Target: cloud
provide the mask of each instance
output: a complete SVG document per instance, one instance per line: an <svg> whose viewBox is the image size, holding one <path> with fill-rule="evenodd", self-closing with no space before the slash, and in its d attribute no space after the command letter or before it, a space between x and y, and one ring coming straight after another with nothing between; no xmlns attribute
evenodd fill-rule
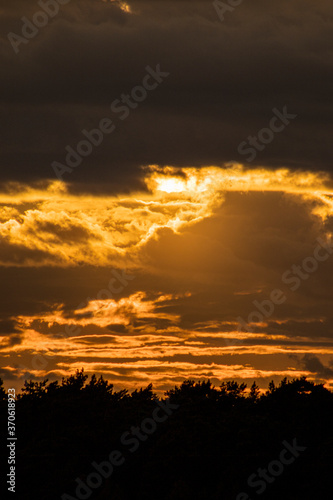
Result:
<svg viewBox="0 0 333 500"><path fill-rule="evenodd" d="M0 323L0 335L3 334L10 334L17 333L20 331L18 330L17 330L16 326L17 322L12 319L8 319L6 320L1 320Z"/></svg>
<svg viewBox="0 0 333 500"><path fill-rule="evenodd" d="M313 254L317 238L332 232L330 176L323 174L282 169L274 173L265 168L249 170L232 164L226 168L208 167L203 169L162 167L156 165L142 171L148 189L121 196L84 196L69 192L63 184L39 186L8 186L0 201L3 207L1 230L10 255L18 242L27 252L18 269L15 259L3 267L0 318L14 317L21 341L9 347L9 332L5 332L2 355L16 361L23 373L31 370L39 377L50 372L64 373L80 364L90 370L98 369L108 376L127 383L134 378L138 382L152 377L159 387L183 377L211 376L215 380L231 374L245 380L257 376L265 386L268 377L296 376L308 373L306 366L297 364L298 357L311 353L325 358L332 355L331 260L324 261L308 280L304 280L297 292L292 292L281 279L284 272ZM268 319L253 328L253 332L239 331L238 316L246 318L254 309L253 301L265 301L275 288L281 288L287 299ZM113 278L110 266L126 262L135 277L123 291L110 297L109 282ZM32 261L30 252L37 249L45 251L45 261ZM46 357L47 363L32 364L34 356ZM235 366L230 368L230 355Z"/></svg>
<svg viewBox="0 0 333 500"><path fill-rule="evenodd" d="M0 111L11 119L2 121L0 139L0 259L2 278L0 307L2 362L9 377L32 376L61 376L81 366L104 373L126 384L153 381L161 388L187 377L211 377L216 383L224 377L246 380L257 377L265 386L269 378L311 373L331 378L328 362L332 353L333 320L331 311L332 265L330 258L293 293L281 281L282 273L312 254L318 238L333 234L333 188L331 166L331 36L333 20L332 3L327 0L256 0L242 3L221 22L210 0L200 1L135 0L121 1L83 0L62 5L57 16L15 54L6 33L22 33L22 15L31 19L39 7L35 0L14 0L1 6L0 58L4 77L0 84ZM68 145L75 149L85 130L93 130L105 116L113 120L117 129L60 183L55 178L52 161L63 162ZM270 123L273 108L284 109L298 117L258 154L251 166L238 154L238 145ZM142 82L146 67L158 65L171 75L122 121L109 105ZM288 299L251 332L237 332L237 316L251 313L254 301L264 301L274 288L281 288ZM98 297L99 291L108 287L112 268L127 268L137 278L116 297ZM56 336L68 325L78 327L77 333L61 338ZM31 363L36 355L48 356L47 366ZM290 354L304 359L302 366Z"/></svg>
<svg viewBox="0 0 333 500"><path fill-rule="evenodd" d="M322 379L333 379L333 369L323 365L323 364L317 356L310 354L306 354L300 361L301 365L312 374L315 374L316 377Z"/></svg>
<svg viewBox="0 0 333 500"><path fill-rule="evenodd" d="M114 192L140 188L140 165L151 164L183 166L221 165L229 161L241 161L237 149L239 143L266 126L272 115L272 109L287 106L290 113L298 114L298 118L257 156L257 164L274 169L282 166L315 170L331 169L330 132L331 103L329 39L331 35L333 14L331 2L322 0L315 3L305 0L242 3L222 24L210 0L189 2L185 1L170 2L163 0L128 2L133 13L123 12L116 3L96 0L84 0L64 5L57 16L16 56L5 35L1 41L2 68L6 76L0 85L1 111L12 117L10 122L3 122L1 133L1 180L29 181L55 178L50 163L63 160L66 145L77 146L83 128L92 129L106 116L115 119L116 130L73 174L71 181L79 191ZM161 88L150 93L145 101L122 123L110 110L110 103L142 81L147 64L158 65L171 74ZM20 33L23 15L32 16L36 9L35 0L10 2L3 10L1 22L4 35L10 31Z"/></svg>
<svg viewBox="0 0 333 500"><path fill-rule="evenodd" d="M285 206L285 210L292 210L293 216L288 213L275 215L271 207L267 207L266 198L253 197L246 200L247 206L255 212L256 219L239 221L237 236L233 232L233 225L228 240L237 247L233 250L243 259L242 251L249 254L236 238L247 236L259 216L263 225L267 224L267 209L271 217L279 217L276 223L280 228L273 233L259 234L253 242L256 246L253 251L257 261L264 263L267 256L280 251L279 247L285 244L285 224L294 225L293 218L308 204L308 217L312 217L313 224L320 224L322 219L328 224L332 213L330 178L327 174L304 172L293 173L287 169L280 169L273 174L266 168L246 170L239 165L230 165L226 168L208 167L200 169L150 166L144 169L143 178L147 187L145 191L124 195L112 196L82 195L69 192L65 183L57 181L41 186L7 184L5 191L0 197L0 261L3 266L49 266L98 265L139 266L147 253L145 248L148 244L151 251L160 246L158 242L163 237L172 241L172 232L183 232L192 225L211 217L224 202L225 193L266 191L272 200L280 196L272 192L277 191L294 196L295 202L290 198L290 207ZM227 213L225 217L228 228Z"/></svg>

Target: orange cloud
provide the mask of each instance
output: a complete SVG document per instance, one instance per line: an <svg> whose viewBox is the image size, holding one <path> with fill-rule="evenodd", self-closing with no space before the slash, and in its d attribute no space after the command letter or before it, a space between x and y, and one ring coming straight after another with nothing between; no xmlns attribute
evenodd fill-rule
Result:
<svg viewBox="0 0 333 500"><path fill-rule="evenodd" d="M329 180L327 174L304 172L291 172L285 168L273 172L266 169L245 170L239 165L233 165L226 168L208 167L200 169L150 166L146 170L145 179L149 193L133 193L128 196L86 196L69 194L65 184L58 181L34 188L10 183L0 197L0 264L5 265L25 265L32 266L49 265L64 266L80 264L107 265L111 262L124 266L139 262L138 255L140 248L157 235L159 229L166 228L176 232L213 215L224 200L224 193L231 191L281 191L314 200L313 212L325 219L332 213L332 191L328 188Z"/></svg>

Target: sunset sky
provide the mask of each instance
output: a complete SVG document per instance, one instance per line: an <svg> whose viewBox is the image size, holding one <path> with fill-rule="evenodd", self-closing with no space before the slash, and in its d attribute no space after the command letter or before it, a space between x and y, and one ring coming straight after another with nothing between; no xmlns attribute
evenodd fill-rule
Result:
<svg viewBox="0 0 333 500"><path fill-rule="evenodd" d="M0 312L1 375L7 387L21 387L25 378L57 380L83 367L88 374L102 374L120 388L140 388L152 382L156 391L163 391L187 379L210 379L216 385L231 379L267 387L269 380L303 375L333 388L333 248L329 247L333 229L332 116L332 51L333 5L329 0L247 0L221 16L221 2L176 0L129 1L73 0L58 6L60 11L34 34L22 41L22 30L24 19L33 20L42 7L34 0L13 0L0 3L1 57L0 240L1 291ZM278 289L281 300L271 307L267 302ZM263 318L255 304L264 303L268 312Z"/></svg>

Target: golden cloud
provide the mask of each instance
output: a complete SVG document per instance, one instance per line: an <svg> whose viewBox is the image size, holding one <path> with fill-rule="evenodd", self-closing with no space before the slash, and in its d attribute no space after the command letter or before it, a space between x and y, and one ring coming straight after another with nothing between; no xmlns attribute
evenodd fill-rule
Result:
<svg viewBox="0 0 333 500"><path fill-rule="evenodd" d="M130 266L139 264L138 252L151 239L156 238L160 229L167 228L177 233L188 226L210 217L223 202L225 193L229 191L279 191L296 195L304 199L314 201L313 212L324 220L332 214L333 206L332 198L333 194L329 187L330 179L326 173L292 172L287 169L272 171L265 169L244 170L241 165L230 165L226 168L208 167L200 169L150 166L145 169L145 181L149 192L133 193L127 196L99 196L70 194L65 183L57 181L41 186L29 187L24 185L10 184L0 196L0 264L4 266L16 265L33 266L49 265L54 266L69 266L81 264Z"/></svg>

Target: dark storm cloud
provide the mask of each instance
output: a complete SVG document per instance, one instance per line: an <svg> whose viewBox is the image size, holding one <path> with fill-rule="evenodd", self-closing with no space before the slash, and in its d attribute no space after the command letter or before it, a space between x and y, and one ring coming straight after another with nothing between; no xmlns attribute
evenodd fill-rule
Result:
<svg viewBox="0 0 333 500"><path fill-rule="evenodd" d="M16 329L16 325L15 321L11 319L6 319L8 320L1 320L0 323L0 335L3 334L17 333L20 331Z"/></svg>
<svg viewBox="0 0 333 500"><path fill-rule="evenodd" d="M12 1L2 7L1 32L1 64L4 77L0 85L1 111L6 118L1 126L1 179L26 181L55 177L50 164L55 160L64 162L66 145L75 146L82 139L81 130L95 128L103 117L115 118L116 130L65 180L77 184L77 189L96 189L104 181L105 187L125 190L140 186L141 173L137 166L150 163L185 165L219 164L231 160L246 161L237 151L238 145L250 135L254 135L269 123L274 107L281 109L286 105L289 112L298 115L297 119L257 156L256 163L273 167L281 165L300 168L329 169L331 160L330 144L332 107L331 102L333 8L330 1L254 1L240 5L221 22L211 1L131 1L132 15L121 11L117 4L95 0L72 1L60 7L60 13L26 45L21 44L19 55L15 54L6 36L11 31L20 34L22 16L32 17L39 8L36 1ZM122 122L109 108L112 101L141 83L147 65L158 65L171 76Z"/></svg>
<svg viewBox="0 0 333 500"><path fill-rule="evenodd" d="M310 354L306 354L300 361L300 363L306 370L317 375L317 377L325 379L333 377L333 369L325 366L323 364L317 356ZM329 363L332 365L332 361Z"/></svg>
<svg viewBox="0 0 333 500"><path fill-rule="evenodd" d="M3 329L13 328L13 324L8 321L8 316L31 315L38 315L50 310L51 305L56 306L64 303L64 310L71 318L75 309L96 297L99 291L106 288L112 276L110 268L99 268L92 266L86 266L67 269L44 267L40 270L35 268L23 268L18 271L16 267L6 268L1 268L2 283L0 289L0 317L3 321ZM117 294L117 298L132 292L134 285L130 285L124 291ZM2 333L10 333L9 330Z"/></svg>

